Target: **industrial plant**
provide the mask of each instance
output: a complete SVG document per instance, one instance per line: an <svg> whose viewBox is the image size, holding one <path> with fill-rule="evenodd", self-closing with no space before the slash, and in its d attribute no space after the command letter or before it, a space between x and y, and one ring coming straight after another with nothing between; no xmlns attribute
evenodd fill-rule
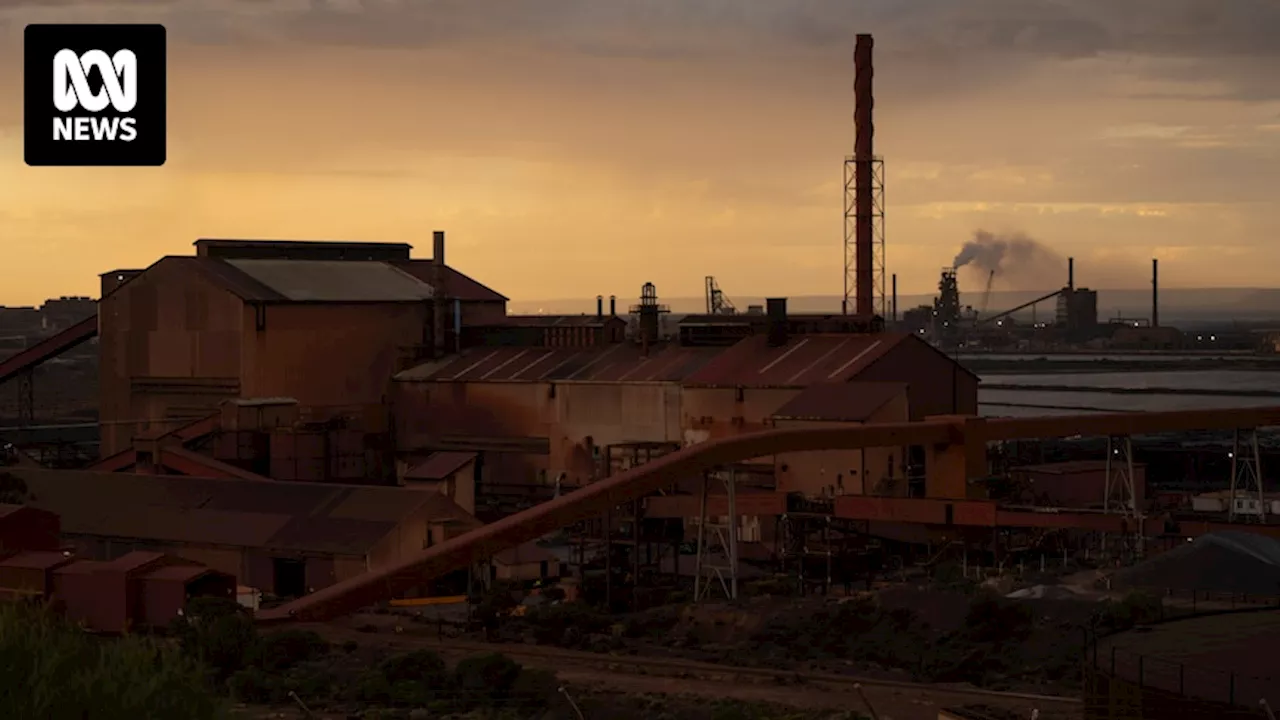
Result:
<svg viewBox="0 0 1280 720"><path fill-rule="evenodd" d="M1075 258L1068 258L1065 285L1011 308L1001 310L988 307L997 269L988 270L977 306L962 302L957 267L942 268L938 285L938 293L932 304L904 310L900 319L890 315L890 325L897 329L918 334L942 348L1040 351L1071 348L1101 350L1177 350L1183 346L1182 332L1160 324L1159 309L1158 260L1153 259L1151 265L1151 307L1148 317L1125 317L1099 318L1098 291L1075 285ZM890 306L897 308L895 297Z"/></svg>
<svg viewBox="0 0 1280 720"><path fill-rule="evenodd" d="M986 307L996 270L963 295L955 265L942 269L935 302L898 313L896 281L885 256L884 162L873 148L872 38L859 34L855 50L856 145L845 161L844 298L830 313L796 313L783 296L740 310L708 275L705 313L674 314L653 283L605 289L577 315L510 314L506 295L448 264L446 232L433 232L428 259L408 244L228 239L197 239L190 254L161 257L147 267L106 270L95 305L0 361L0 383L19 392L19 423L3 431L12 506L0 511L0 592L55 599L85 628L107 632L165 624L192 595L237 596L265 623L322 622L367 609L499 583L571 582L606 611L621 613L653 606L662 591L686 589L694 602L740 599L748 582L781 577L796 595L850 595L857 588L912 582L947 558L994 581L1020 567L1134 567L1170 549L1226 531L1269 542L1280 540L1268 482L1280 407L1013 417L979 415L979 377L954 357L956 348L1175 348L1181 334L1160 324L1157 262L1152 260L1150 317L1100 319L1097 291L1076 284L1073 259L1061 286L1014 308ZM75 351L97 358L93 420L54 420L41 403L53 362ZM1093 695L1156 692L1099 659L1088 670ZM1208 706L1200 718L1239 704L1233 699Z"/></svg>

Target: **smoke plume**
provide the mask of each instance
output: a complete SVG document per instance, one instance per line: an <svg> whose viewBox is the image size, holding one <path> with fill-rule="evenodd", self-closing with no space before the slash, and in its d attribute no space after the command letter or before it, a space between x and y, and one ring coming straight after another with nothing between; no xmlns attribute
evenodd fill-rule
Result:
<svg viewBox="0 0 1280 720"><path fill-rule="evenodd" d="M983 230L977 230L970 241L963 246L952 263L955 268L970 267L984 276L994 273L996 277L1012 278L1015 283L1027 283L1031 286L1036 286L1051 278L1058 279L1065 275L1065 261L1057 253L1022 233L999 235Z"/></svg>

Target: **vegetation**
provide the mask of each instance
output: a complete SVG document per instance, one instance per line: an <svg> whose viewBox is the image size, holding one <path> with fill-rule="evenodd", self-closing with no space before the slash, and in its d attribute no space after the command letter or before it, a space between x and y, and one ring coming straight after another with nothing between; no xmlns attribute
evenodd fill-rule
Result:
<svg viewBox="0 0 1280 720"><path fill-rule="evenodd" d="M225 704L215 696L199 665L176 650L146 638L132 636L113 641L102 641L61 620L42 607L22 603L0 603L0 674L7 688L24 688L24 692L0 692L0 718L84 718L87 707L94 709L94 717L121 718L147 718L157 720L209 720L224 717Z"/></svg>
<svg viewBox="0 0 1280 720"><path fill-rule="evenodd" d="M222 600L194 602L188 613L170 628L186 654L204 663L210 680L238 701L249 703L284 703L296 696L312 708L377 707L427 710L436 714L498 709L531 714L546 710L558 697L558 687L554 673L524 667L500 653L462 660L452 671L437 654L429 650L416 650L381 658L361 656L355 643L335 648L313 632L289 629L258 635L248 615L233 602Z"/></svg>
<svg viewBox="0 0 1280 720"><path fill-rule="evenodd" d="M0 471L0 504L7 504L18 505L25 504L29 499L29 490L25 483L20 477L8 472Z"/></svg>

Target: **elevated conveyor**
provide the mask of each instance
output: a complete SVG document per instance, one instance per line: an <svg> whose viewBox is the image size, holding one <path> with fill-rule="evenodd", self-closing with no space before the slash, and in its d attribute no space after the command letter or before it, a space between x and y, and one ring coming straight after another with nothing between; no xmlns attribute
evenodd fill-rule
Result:
<svg viewBox="0 0 1280 720"><path fill-rule="evenodd" d="M787 452L919 445L937 452L944 448L960 448L962 455L984 459L986 443L993 440L1084 435L1135 435L1167 432L1280 426L1280 407L1233 410L1118 414L989 420L956 417L922 422L775 430L707 441L670 454L427 549L407 559L336 584L259 615L261 622L293 620L318 621L340 616L395 597L413 587L585 519L724 465ZM930 471L959 476L961 488L972 471L953 455ZM943 483L954 486L954 476Z"/></svg>
<svg viewBox="0 0 1280 720"><path fill-rule="evenodd" d="M96 314L0 362L0 384L5 382L97 336L98 332L98 319Z"/></svg>

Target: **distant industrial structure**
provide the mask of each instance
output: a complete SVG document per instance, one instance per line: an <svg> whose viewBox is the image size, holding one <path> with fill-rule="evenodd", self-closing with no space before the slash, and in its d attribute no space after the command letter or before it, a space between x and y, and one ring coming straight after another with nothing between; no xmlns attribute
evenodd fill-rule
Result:
<svg viewBox="0 0 1280 720"><path fill-rule="evenodd" d="M1053 350L1057 349L1178 350L1186 345L1181 331L1159 324L1158 260L1152 260L1152 297L1149 317L1119 317L1100 319L1098 311L1098 291L1076 285L1074 258L1068 258L1066 283L1060 288L1004 311L988 312L987 303L995 273L990 272L979 307L962 303L956 267L943 268L939 282L939 291L932 304L906 310L895 328L923 336L943 348L981 350ZM1040 308L1051 301L1051 309L1042 313Z"/></svg>

